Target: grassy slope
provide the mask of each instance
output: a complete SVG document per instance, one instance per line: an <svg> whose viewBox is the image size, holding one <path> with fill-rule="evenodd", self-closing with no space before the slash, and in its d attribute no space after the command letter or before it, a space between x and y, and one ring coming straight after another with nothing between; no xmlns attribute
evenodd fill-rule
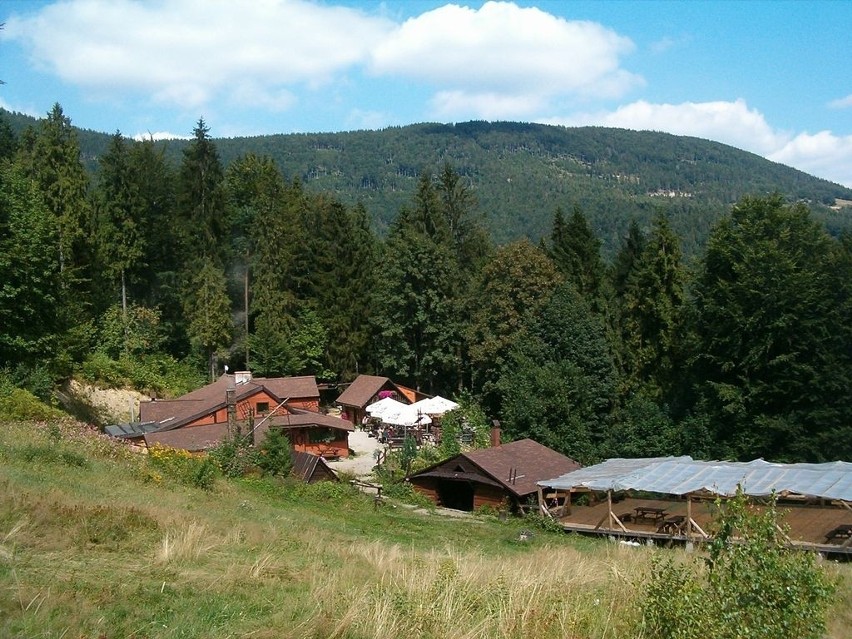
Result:
<svg viewBox="0 0 852 639"><path fill-rule="evenodd" d="M349 492L347 485L282 485L260 481L218 482L210 493L162 479L142 458L99 436L83 435L77 426L4 424L0 430L0 636L7 637L444 637L640 637L635 602L653 551L537 531L530 543L516 541L524 522L500 522L487 518L459 520L413 512L404 506L375 508L369 498ZM848 566L833 567L845 580L832 615L831 637L844 637L852 623L852 572Z"/></svg>

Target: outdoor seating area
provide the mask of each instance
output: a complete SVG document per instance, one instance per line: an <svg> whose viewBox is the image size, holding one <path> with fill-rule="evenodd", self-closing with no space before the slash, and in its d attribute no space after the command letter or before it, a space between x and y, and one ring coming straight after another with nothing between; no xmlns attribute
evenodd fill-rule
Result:
<svg viewBox="0 0 852 639"><path fill-rule="evenodd" d="M825 542L830 543L836 540L849 540L852 536L852 524L841 524L829 531L825 536Z"/></svg>

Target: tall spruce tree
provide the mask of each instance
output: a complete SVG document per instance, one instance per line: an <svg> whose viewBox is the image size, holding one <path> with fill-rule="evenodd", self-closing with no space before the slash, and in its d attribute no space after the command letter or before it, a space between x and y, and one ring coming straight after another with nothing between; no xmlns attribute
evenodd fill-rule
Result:
<svg viewBox="0 0 852 639"><path fill-rule="evenodd" d="M203 260L196 271L190 277L184 301L184 312L188 322L187 331L191 342L205 358L211 382L217 376L216 354L218 350L229 345L232 334L231 308L227 292L227 283L224 271L210 258Z"/></svg>
<svg viewBox="0 0 852 639"><path fill-rule="evenodd" d="M0 162L0 369L21 367L34 368L52 360L56 355L60 334L66 330L68 315L56 312L62 300L60 264L57 258L59 231L58 220L44 203L41 191L18 163Z"/></svg>
<svg viewBox="0 0 852 639"><path fill-rule="evenodd" d="M606 454L610 419L617 397L617 374L602 320L570 284L562 284L537 315L531 317L523 333L514 343L511 361L499 383L503 394L502 409L503 426L508 436L514 439L529 437L583 463L593 463Z"/></svg>
<svg viewBox="0 0 852 639"><path fill-rule="evenodd" d="M741 200L717 225L710 236L701 273L694 288L696 313L694 362L702 401L699 408L708 416L718 454L743 459L762 457L778 461L820 461L848 458L852 453L849 435L850 349L848 324L844 324L841 284L836 277L837 262L832 238L812 219L805 205L786 205L779 195Z"/></svg>
<svg viewBox="0 0 852 639"><path fill-rule="evenodd" d="M122 312L126 317L127 309L127 284L128 274L142 270L145 252L144 203L139 192L139 186L134 176L127 146L119 131L112 138L106 153L100 159L100 168L96 200L98 253L107 275L114 285L119 286Z"/></svg>
<svg viewBox="0 0 852 639"><path fill-rule="evenodd" d="M549 257L541 250L525 239L497 249L491 260L485 265L475 284L472 297L475 301L471 306L471 326L469 332L469 355L473 381L473 389L482 399L483 405L494 415L499 414L501 396L496 383L507 372L510 348L526 324L546 304L562 277Z"/></svg>
<svg viewBox="0 0 852 639"><path fill-rule="evenodd" d="M668 219L662 212L655 216L652 230L637 265L629 276L623 298L622 319L627 360L627 373L633 384L645 388L646 392L663 401L671 391L680 364L679 353L683 332L684 281L685 277L679 240L672 230Z"/></svg>
<svg viewBox="0 0 852 639"><path fill-rule="evenodd" d="M565 277L594 307L598 306L604 269L600 254L601 241L597 239L586 218L579 207L575 206L570 217L566 220L560 207L555 211L551 237L551 254L555 264Z"/></svg>
<svg viewBox="0 0 852 639"><path fill-rule="evenodd" d="M180 218L181 244L185 261L190 264L195 261L211 260L221 266L226 260L228 248L227 240L230 227L223 181L224 175L217 148L209 135L209 129L201 117L193 131L193 139L184 151L184 157L179 171L177 201Z"/></svg>

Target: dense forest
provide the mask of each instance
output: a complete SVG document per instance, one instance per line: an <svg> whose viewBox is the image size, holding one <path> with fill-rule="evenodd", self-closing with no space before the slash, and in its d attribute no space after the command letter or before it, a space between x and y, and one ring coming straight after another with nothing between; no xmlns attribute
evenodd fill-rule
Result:
<svg viewBox="0 0 852 639"><path fill-rule="evenodd" d="M287 134L214 140L224 167L249 154L271 158L287 179L298 178L308 193L331 194L348 208L362 202L366 208L372 229L384 238L397 214L413 198L422 169L450 164L476 197L482 221L493 241L500 244L526 237L535 243L549 234L554 208L580 206L601 243L602 256L612 260L633 219L647 232L657 211L665 211L688 259L702 251L710 229L722 213L743 196L782 193L788 200L806 202L814 215L835 236L852 227L852 208L837 210L836 202L852 207L852 190L729 146L706 140L655 132L595 127L566 127L506 122L470 122L454 124L421 124L380 130L317 134ZM110 136L100 132L77 130L82 163L96 177L100 159L109 147ZM179 165L191 140L171 140L154 143L171 165ZM31 117L1 111L18 135L37 122Z"/></svg>
<svg viewBox="0 0 852 639"><path fill-rule="evenodd" d="M157 389L157 380L180 369L216 376L225 364L264 375L312 374L329 383L346 382L359 373L380 373L425 391L474 400L514 438L529 436L585 463L611 456L691 454L697 457L813 461L852 458L852 240L844 215L822 205L852 196L848 190L777 165L758 173L755 156L720 153L715 178L692 176L694 153L729 148L684 138L620 132L608 138L603 129L560 130L523 125L426 125L395 130L388 136L404 146L407 130L458 137L454 152L402 170L394 153L382 160L412 188L401 188L393 215L372 210L388 176L364 160L364 199L334 186L356 169L328 170L328 180L289 169L278 144L234 156L239 141L214 140L202 119L175 156L174 145L130 141L116 132L98 152L84 151L80 140L98 135L79 131L57 104L47 116L22 129L5 116L0 125L0 393L15 383L48 400L56 384L75 375ZM457 152L467 143L481 147L489 142L510 159L518 175L550 165L555 186L538 194L531 178L495 196L488 163L464 163ZM599 141L558 161L553 154L565 140L545 142L546 135ZM312 143L369 144L370 135L352 133L351 137L303 136ZM511 214L513 201L538 208L538 218ZM606 200L593 186L599 181L618 183ZM509 197L510 206L495 214L494 197ZM620 136L629 141L629 152L611 144ZM682 195L654 199L657 188ZM738 190L746 183L757 185L752 196ZM432 148L422 148L420 158L435 158ZM698 199L698 182L709 196Z"/></svg>

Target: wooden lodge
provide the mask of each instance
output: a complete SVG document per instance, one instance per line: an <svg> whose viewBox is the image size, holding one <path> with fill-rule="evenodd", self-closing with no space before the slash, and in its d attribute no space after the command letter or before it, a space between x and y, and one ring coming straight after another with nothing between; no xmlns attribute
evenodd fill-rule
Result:
<svg viewBox="0 0 852 639"><path fill-rule="evenodd" d="M471 511L486 506L500 509L506 506L514 511L523 509L530 501L534 502L537 494L537 481L557 473L566 473L581 467L577 462L530 439L525 439L488 448L465 452L415 473L407 478L415 490L427 496L439 506L466 511Z"/></svg>

